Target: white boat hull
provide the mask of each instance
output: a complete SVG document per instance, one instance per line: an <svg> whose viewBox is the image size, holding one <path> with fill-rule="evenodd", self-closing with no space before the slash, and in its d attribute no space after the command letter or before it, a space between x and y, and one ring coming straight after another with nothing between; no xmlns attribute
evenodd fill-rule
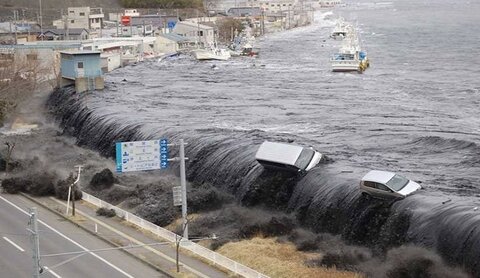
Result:
<svg viewBox="0 0 480 278"><path fill-rule="evenodd" d="M231 56L229 52L227 51L215 51L203 49L197 49L192 51L193 56L198 60L228 60Z"/></svg>
<svg viewBox="0 0 480 278"><path fill-rule="evenodd" d="M364 61L356 60L352 60L348 61L342 60L341 61L337 60L333 60L331 61L332 65L332 71L335 72L353 72L351 71L363 72L369 65L368 60L362 60Z"/></svg>

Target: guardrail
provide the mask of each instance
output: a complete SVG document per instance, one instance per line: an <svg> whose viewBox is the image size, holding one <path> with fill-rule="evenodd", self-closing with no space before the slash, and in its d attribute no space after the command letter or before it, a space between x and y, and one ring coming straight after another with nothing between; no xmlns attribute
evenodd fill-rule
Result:
<svg viewBox="0 0 480 278"><path fill-rule="evenodd" d="M269 278L269 277L222 255L191 241L181 241L180 246L210 261L214 264L221 266L240 276L248 278ZM82 191L83 196L82 199L100 208L113 209L116 213L116 215L124 219L128 222L151 232L156 235L170 242L175 243L177 236L176 234L168 230L143 219L131 213L117 207L91 195Z"/></svg>

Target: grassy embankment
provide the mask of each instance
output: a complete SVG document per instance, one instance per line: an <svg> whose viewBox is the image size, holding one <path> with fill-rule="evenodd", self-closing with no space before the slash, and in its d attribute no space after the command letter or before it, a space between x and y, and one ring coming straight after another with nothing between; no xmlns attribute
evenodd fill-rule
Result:
<svg viewBox="0 0 480 278"><path fill-rule="evenodd" d="M360 278L364 276L357 273L337 270L333 268L327 268L309 267L304 263L311 259L318 258L322 254L314 253L310 253L297 251L296 247L291 243L279 243L273 238L264 238L256 237L249 240L228 243L218 249L218 252L234 260L252 268L271 277L280 278L288 278L292 277L303 278L311 277L340 278Z"/></svg>

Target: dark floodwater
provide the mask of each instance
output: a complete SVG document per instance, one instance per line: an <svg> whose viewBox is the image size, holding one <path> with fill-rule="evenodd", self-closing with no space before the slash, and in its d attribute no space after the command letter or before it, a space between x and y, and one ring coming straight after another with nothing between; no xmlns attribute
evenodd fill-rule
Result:
<svg viewBox="0 0 480 278"><path fill-rule="evenodd" d="M173 140L182 137L188 141L187 154L191 159L187 166L190 181L211 183L230 191L245 204L263 203L297 213L301 221L315 230L338 233L354 242L387 247L410 242L435 249L449 261L465 266L472 273L480 274L480 211L477 207L480 203L480 120L478 116L480 100L480 33L477 26L480 21L480 3L476 1L398 1L391 2L360 2L334 10L333 15L319 12L313 25L267 36L260 40L261 54L258 59L241 58L223 62L197 62L188 57L146 62L114 71L106 76L107 89L103 92L77 95L68 90L57 92L50 100L50 105L61 114L61 120L79 139L79 143L96 148L106 154L112 154L114 141L151 139L166 136ZM256 148L265 139L280 141L292 140L299 144L312 146L332 158L333 162L314 169L300 180L287 179L281 185L276 178L274 185L254 159ZM370 169L393 170L422 183L424 190L390 206L369 203L359 197L358 180ZM372 65L364 74L334 73L330 71L329 57L336 51L339 43L328 38L338 14L356 24Z"/></svg>
<svg viewBox="0 0 480 278"><path fill-rule="evenodd" d="M159 62L152 61L118 70L106 76L108 90L88 98L88 105L101 114L107 114L117 119L147 123L147 131L175 128L183 130L211 128L229 130L260 130L270 133L284 133L295 137L297 142L313 146L335 159L337 169L353 171L352 177L360 177L370 168L397 171L422 182L428 190L443 191L453 194L480 196L479 172L480 160L480 120L478 116L480 100L480 33L477 28L480 21L480 3L476 1L437 1L399 1L374 4L370 2L356 3L334 11L331 20L324 20L325 14L317 13L315 23L311 26L268 36L260 40L261 56L257 59L233 59L227 62L197 62L187 57ZM338 42L327 39L339 14L357 25L373 66L362 75L330 72L329 58L338 46ZM219 69L212 69L214 63Z"/></svg>

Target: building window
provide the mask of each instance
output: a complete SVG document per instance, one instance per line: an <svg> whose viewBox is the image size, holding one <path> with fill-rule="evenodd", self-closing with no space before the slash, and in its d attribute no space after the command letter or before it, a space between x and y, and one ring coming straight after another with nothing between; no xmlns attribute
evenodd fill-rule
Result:
<svg viewBox="0 0 480 278"><path fill-rule="evenodd" d="M199 31L197 32L198 36L203 36L203 31Z"/></svg>
<svg viewBox="0 0 480 278"><path fill-rule="evenodd" d="M75 23L75 20L70 20L70 23Z"/></svg>
<svg viewBox="0 0 480 278"><path fill-rule="evenodd" d="M27 61L36 61L38 57L37 54L27 54L26 57L27 57Z"/></svg>
<svg viewBox="0 0 480 278"><path fill-rule="evenodd" d="M78 62L77 65L78 70L79 69L83 69L84 67L84 66L83 62Z"/></svg>
<svg viewBox="0 0 480 278"><path fill-rule="evenodd" d="M74 14L74 11L72 10L73 11L69 11L69 13Z"/></svg>
<svg viewBox="0 0 480 278"><path fill-rule="evenodd" d="M81 16L85 16L85 12L80 12L79 15Z"/></svg>

